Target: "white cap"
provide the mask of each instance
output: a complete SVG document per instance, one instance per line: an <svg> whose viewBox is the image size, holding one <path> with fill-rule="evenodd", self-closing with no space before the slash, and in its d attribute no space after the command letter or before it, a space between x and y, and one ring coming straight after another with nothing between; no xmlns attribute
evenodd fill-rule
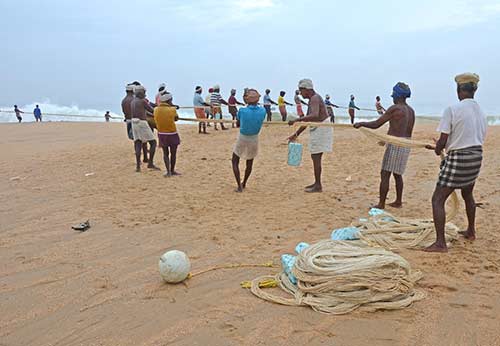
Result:
<svg viewBox="0 0 500 346"><path fill-rule="evenodd" d="M160 93L159 98L161 102L166 102L171 100L172 98L172 94L169 93L165 91L164 91Z"/></svg>
<svg viewBox="0 0 500 346"><path fill-rule="evenodd" d="M303 79L299 81L298 86L300 90L300 88L307 89L314 89L312 80L310 79Z"/></svg>

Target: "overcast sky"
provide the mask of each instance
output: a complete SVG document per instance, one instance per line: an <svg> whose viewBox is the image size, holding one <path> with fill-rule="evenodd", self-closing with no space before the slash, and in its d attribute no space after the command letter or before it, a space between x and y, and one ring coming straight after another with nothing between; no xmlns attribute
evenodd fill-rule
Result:
<svg viewBox="0 0 500 346"><path fill-rule="evenodd" d="M389 104L391 88L398 81L408 82L413 92L411 103L419 114L438 113L456 98L453 77L458 73L469 71L478 73L481 77L478 99L489 114L500 114L500 24L500 0L339 1L223 0L176 1L160 0L131 1L123 0L18 0L14 1L0 0L1 41L3 47L1 55L0 74L3 83L0 105L25 104L47 100L56 104L119 111L126 81L138 80L145 84L151 97L160 82L166 82L177 104L190 105L195 85L209 86L220 83L225 98L232 87L240 91L246 86L273 89L272 96L277 99L279 90L285 90L291 100L299 78L311 78L320 94L329 93L337 104L346 105L350 94L355 93L359 106L372 107L376 95L381 95L385 104Z"/></svg>

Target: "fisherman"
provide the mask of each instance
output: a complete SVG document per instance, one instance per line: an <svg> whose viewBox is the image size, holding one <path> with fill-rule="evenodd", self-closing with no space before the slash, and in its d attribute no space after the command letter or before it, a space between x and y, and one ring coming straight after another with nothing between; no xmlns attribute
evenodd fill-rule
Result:
<svg viewBox="0 0 500 346"><path fill-rule="evenodd" d="M236 91L235 89L231 89L231 95L228 100L228 110L231 115L232 115L232 119L233 121L236 120L238 109L237 110L237 105L244 106L245 104L238 101L237 100L235 96L236 95ZM232 125L232 129L233 128L237 126L234 122Z"/></svg>
<svg viewBox="0 0 500 346"><path fill-rule="evenodd" d="M258 137L264 121L266 117L266 110L258 105L260 94L254 89L246 89L243 97L245 102L248 106L239 110L237 116L237 122L240 129L239 135L233 151L232 162L233 171L237 184L236 192L242 192L246 187L247 182L251 174L253 165L253 161L257 155L258 151ZM243 183L241 183L239 165L240 159L246 160L246 168Z"/></svg>
<svg viewBox="0 0 500 346"><path fill-rule="evenodd" d="M294 101L296 106L297 116L302 117L304 116L302 105L306 105L307 107L307 103L300 97L300 91L296 89L295 94Z"/></svg>
<svg viewBox="0 0 500 346"><path fill-rule="evenodd" d="M144 143L149 143L149 153L148 168L156 170L161 170L154 165L154 157L157 144L152 131L148 123L146 112L153 113L154 110L146 99L146 90L142 85L134 86L134 98L131 103L132 121L132 132L134 141L136 160L136 172L141 172L141 162L140 158L141 154L141 149Z"/></svg>
<svg viewBox="0 0 500 346"><path fill-rule="evenodd" d="M407 84L400 82L394 86L392 96L394 104L381 116L377 120L369 122L359 122L354 124L354 128L359 128L364 127L372 129L377 129L387 122L389 123L388 135L409 139L411 138L415 122L415 111L408 105L406 101L411 95L411 90ZM403 184L403 175L405 171L410 153L410 149L389 143L382 143L386 148L382 163L381 178L379 189L379 202L374 208L385 209L386 200L389 189L389 185L391 174L394 176L396 189L396 200L388 205L397 209L402 207Z"/></svg>
<svg viewBox="0 0 500 346"><path fill-rule="evenodd" d="M436 143L435 147L429 146L429 150L433 148L437 156L442 154L444 148L447 155L441 163L439 178L432 197L433 218L436 232L436 242L424 250L431 252L447 252L447 246L445 238L445 227L446 221L445 204L447 199L455 189L460 189L465 205L468 222L468 226L466 230L458 233L468 240L475 240L476 236L475 223L476 206L473 194L476 180L480 173L483 155L482 147L485 139L487 126L487 118L478 103L474 99L480 78L476 73L464 73L455 77L459 102L445 109L437 130L440 134L440 138Z"/></svg>
<svg viewBox="0 0 500 346"><path fill-rule="evenodd" d="M207 119L206 112L206 108L210 108L210 104L206 103L203 99L201 95L202 93L202 87L200 86L196 86L195 91L195 93L193 99L194 112L197 119ZM207 134L206 127L207 126L206 122L199 122L198 124L199 134Z"/></svg>
<svg viewBox="0 0 500 346"><path fill-rule="evenodd" d="M177 130L175 122L179 119L176 109L172 103L172 95L165 90L160 92L159 99L160 103L154 110L154 119L157 126L159 144L163 151L163 157L166 170L163 176L168 177L180 175L175 169L176 162L177 148L180 143L180 139Z"/></svg>
<svg viewBox="0 0 500 346"><path fill-rule="evenodd" d="M14 105L14 111L16 115L16 117L19 123L23 122L22 121L22 117L21 114L25 113L19 109L17 105Z"/></svg>
<svg viewBox="0 0 500 346"><path fill-rule="evenodd" d="M104 115L106 123L107 122L109 122L111 117L110 112L108 111L106 111L105 115Z"/></svg>
<svg viewBox="0 0 500 346"><path fill-rule="evenodd" d="M124 115L124 120L126 123L127 135L130 140L134 141L132 130L132 122L131 124L132 115L131 104L134 98L134 87L141 85L137 80L133 82L126 85L126 95L122 101L121 105L122 107L122 111ZM148 163L148 154L147 143L142 143L143 153L143 162Z"/></svg>
<svg viewBox="0 0 500 346"><path fill-rule="evenodd" d="M42 113L39 107L39 105L36 105L35 110L34 108L33 112L36 122L42 122Z"/></svg>
<svg viewBox="0 0 500 346"><path fill-rule="evenodd" d="M315 182L305 188L305 192L311 193L316 192L322 192L321 174L322 172L322 157L323 153L332 151L333 139L333 131L331 127L319 127L310 127L309 148L313 162ZM307 116L290 121L288 125L292 125L296 122L315 122L322 123L329 122L329 117L326 110L325 104L320 95L315 92L311 79L303 79L298 82L298 87L302 96L306 99L309 99L308 105ZM294 142L298 137L307 127L301 126L294 134L287 139Z"/></svg>
<svg viewBox="0 0 500 346"><path fill-rule="evenodd" d="M209 87L207 96L205 98L205 103L209 105L211 107L206 108L205 111L208 120L209 119L213 119L212 109L211 104L211 96L213 92L213 88L210 88ZM211 126L209 122L207 122L207 127L209 127Z"/></svg>
<svg viewBox="0 0 500 346"><path fill-rule="evenodd" d="M228 103L223 99L222 98L220 94L220 86L216 84L213 88L213 93L212 91L210 102L214 119L217 119L217 115L219 115L219 119L223 119L221 104L228 105ZM223 125L225 124L221 122L221 129L224 130L229 130ZM218 130L216 121L214 124L214 130Z"/></svg>
<svg viewBox="0 0 500 346"><path fill-rule="evenodd" d="M266 89L265 92L265 94L263 98L263 104L266 111L267 117L267 121L272 121L272 116L271 105L277 105L277 103L272 100L271 101L270 94L271 90L270 89Z"/></svg>
<svg viewBox="0 0 500 346"><path fill-rule="evenodd" d="M350 118L351 124L354 124L355 114L355 110L361 110L355 104L355 96L353 95L350 96L350 101L348 109L348 111Z"/></svg>
<svg viewBox="0 0 500 346"><path fill-rule="evenodd" d="M335 123L335 117L333 108L339 108L339 106L334 104L330 101L330 95L327 94L325 97L325 107L326 105L327 112L330 117L330 119L331 123Z"/></svg>
<svg viewBox="0 0 500 346"><path fill-rule="evenodd" d="M155 96L155 106L160 104L160 95L163 91L167 91L165 83L161 83L158 88L158 91L156 95Z"/></svg>
<svg viewBox="0 0 500 346"><path fill-rule="evenodd" d="M292 104L288 102L285 101L284 97L286 93L285 91L280 91L280 95L278 98L278 105L282 120L284 123L287 119L287 111L286 107L287 105L292 106Z"/></svg>
<svg viewBox="0 0 500 346"><path fill-rule="evenodd" d="M376 96L376 101L375 105L377 112L379 115L383 115L383 113L387 110L382 106L380 96Z"/></svg>

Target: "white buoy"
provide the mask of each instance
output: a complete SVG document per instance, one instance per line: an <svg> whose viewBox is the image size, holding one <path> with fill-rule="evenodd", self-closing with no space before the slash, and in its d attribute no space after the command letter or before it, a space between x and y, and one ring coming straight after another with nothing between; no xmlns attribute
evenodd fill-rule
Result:
<svg viewBox="0 0 500 346"><path fill-rule="evenodd" d="M181 251L176 250L168 251L161 256L159 262L159 268L160 274L164 281L168 283L178 283L184 281L188 276L191 268L189 259L185 253Z"/></svg>

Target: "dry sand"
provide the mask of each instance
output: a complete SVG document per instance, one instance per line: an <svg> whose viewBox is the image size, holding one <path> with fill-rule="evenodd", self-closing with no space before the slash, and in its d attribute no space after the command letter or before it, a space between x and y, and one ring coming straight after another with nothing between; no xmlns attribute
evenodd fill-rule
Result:
<svg viewBox="0 0 500 346"><path fill-rule="evenodd" d="M377 201L379 172L383 149L353 129L336 130L334 152L326 156L323 165L324 194L305 194L302 188L312 182L312 166L307 154L300 168L287 167L285 138L291 131L286 128L265 128L261 136L261 148L247 192L235 194L230 159L236 131L214 132L207 136L197 136L195 127L182 125L178 167L182 177L164 178L161 172L134 173L133 145L126 137L124 124L109 123L0 124L0 345L303 345L500 345L500 262L498 226L500 222L500 128L489 127L484 166L477 184L476 200L485 204L477 213L478 240L472 243L461 240L446 254L439 255L407 250L400 253L425 274L421 286L429 296L406 310L329 316L304 308L280 306L260 300L238 286L240 282L276 270L263 268L211 272L178 285L162 284L158 272L158 257L168 249L179 249L188 252L194 272L213 265L243 262L262 263L272 259L278 263L280 254L290 253L299 241L311 242L328 237L332 229L349 225L352 220L365 214L370 204ZM405 182L404 209L394 214L421 218L430 216L430 199L438 172L439 161L433 153L415 149L411 156ZM436 124L417 124L415 138L431 139ZM83 234L72 230L69 225L91 219L92 228ZM466 226L463 210L456 223L461 227ZM392 184L389 199L395 195ZM155 163L162 164L159 154Z"/></svg>

